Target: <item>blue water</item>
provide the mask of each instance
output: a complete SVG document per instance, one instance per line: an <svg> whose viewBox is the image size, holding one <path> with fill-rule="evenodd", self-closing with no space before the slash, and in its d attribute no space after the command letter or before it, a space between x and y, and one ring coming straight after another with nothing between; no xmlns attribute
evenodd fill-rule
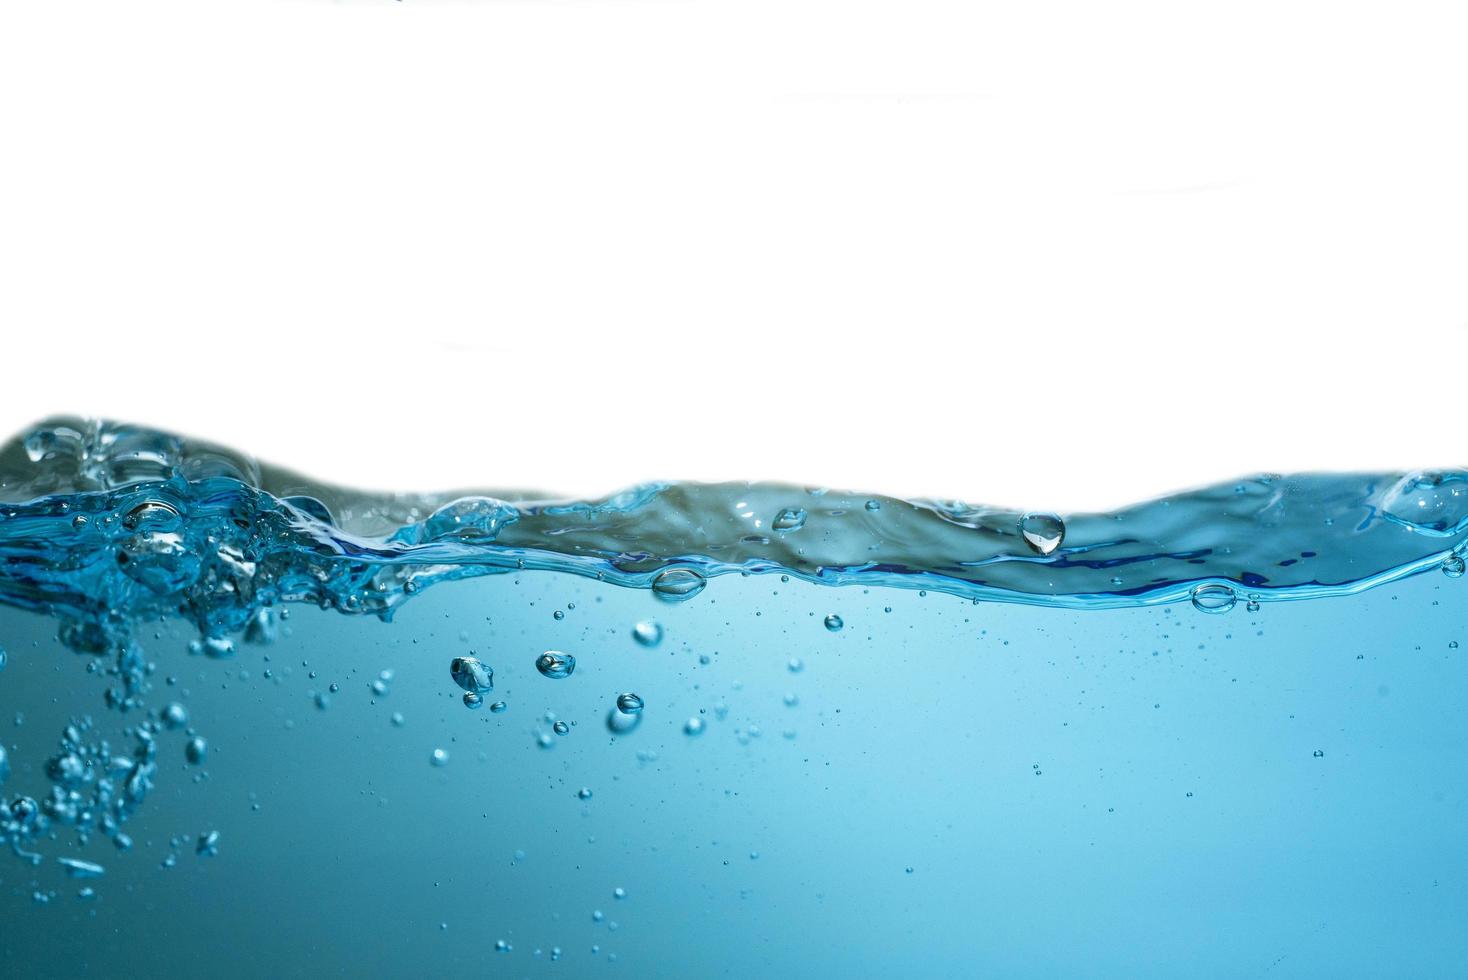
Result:
<svg viewBox="0 0 1468 980"><path fill-rule="evenodd" d="M651 485L605 501L552 502L510 491L436 497L383 496L318 485L229 451L127 426L60 418L0 447L0 718L3 725L0 960L14 976L237 976L1456 977L1468 975L1468 766L1460 730L1468 681L1463 571L1468 485L1462 472L1257 477L1101 515L1051 515L772 485Z"/></svg>

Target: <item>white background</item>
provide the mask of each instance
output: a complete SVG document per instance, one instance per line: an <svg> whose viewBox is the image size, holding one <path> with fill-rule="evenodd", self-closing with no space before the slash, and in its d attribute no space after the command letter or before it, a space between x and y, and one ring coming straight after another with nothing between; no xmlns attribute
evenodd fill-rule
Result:
<svg viewBox="0 0 1468 980"><path fill-rule="evenodd" d="M1468 345L1468 20L1452 4L1178 3L765 2L409 3L108 2L9 2L0 18L0 429L10 434L48 412L102 414L203 435L333 480L385 487L524 486L587 494L651 478L772 478L1039 507L1097 507L1246 471L1463 464L1463 367Z"/></svg>

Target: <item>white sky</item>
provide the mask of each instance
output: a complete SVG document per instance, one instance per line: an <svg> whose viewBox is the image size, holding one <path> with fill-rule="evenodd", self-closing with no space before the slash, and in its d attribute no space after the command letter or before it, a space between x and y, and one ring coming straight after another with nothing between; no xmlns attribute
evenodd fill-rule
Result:
<svg viewBox="0 0 1468 980"><path fill-rule="evenodd" d="M0 425L7 434L54 411L107 415L204 435L330 480L391 488L530 486L568 494L601 492L651 478L764 478L1059 509L1105 506L1255 470L1462 465L1462 376L1468 340L1468 71L1461 6L1232 3L1207 14L1166 3L763 2L447 3L84 2L7 5L0 31Z"/></svg>

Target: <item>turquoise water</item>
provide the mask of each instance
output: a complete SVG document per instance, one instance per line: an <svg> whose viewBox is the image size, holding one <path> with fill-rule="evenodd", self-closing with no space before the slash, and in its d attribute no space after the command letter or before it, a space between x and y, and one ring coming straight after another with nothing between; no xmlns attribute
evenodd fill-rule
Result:
<svg viewBox="0 0 1468 980"><path fill-rule="evenodd" d="M560 502L516 492L386 497L315 484L237 453L125 426L61 418L0 447L0 721L4 726L0 960L24 976L553 976L1454 977L1468 974L1468 860L1461 845L1468 771L1459 731L1468 683L1462 547L1468 528L1464 473L1261 476L1100 515L1052 515L773 485L654 485L602 501Z"/></svg>

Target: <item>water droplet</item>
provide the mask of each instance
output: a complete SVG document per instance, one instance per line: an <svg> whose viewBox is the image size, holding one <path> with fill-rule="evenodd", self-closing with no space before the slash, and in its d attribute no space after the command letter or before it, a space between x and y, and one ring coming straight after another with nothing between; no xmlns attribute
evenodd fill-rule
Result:
<svg viewBox="0 0 1468 980"><path fill-rule="evenodd" d="M1218 583L1207 583L1196 586L1191 593L1191 602L1195 608L1206 613L1219 614L1232 610L1237 600L1237 595L1231 587Z"/></svg>
<svg viewBox="0 0 1468 980"><path fill-rule="evenodd" d="M644 707L644 701L638 694L628 692L620 694L616 700L617 710L623 714L632 715L640 714Z"/></svg>
<svg viewBox="0 0 1468 980"><path fill-rule="evenodd" d="M645 647L653 647L659 644L663 638L664 632L663 627L657 622L653 620L644 620L639 622L634 626L632 634L637 643Z"/></svg>
<svg viewBox="0 0 1468 980"><path fill-rule="evenodd" d="M204 738L195 736L187 743L185 749L187 761L192 764L201 764L207 756L207 743Z"/></svg>
<svg viewBox="0 0 1468 980"><path fill-rule="evenodd" d="M1462 576L1465 571L1465 563L1464 558L1454 555L1444 560L1441 566L1442 571L1444 575L1450 578L1457 578Z"/></svg>
<svg viewBox="0 0 1468 980"><path fill-rule="evenodd" d="M554 732L560 736L565 736L570 730L569 725L564 721L557 720L552 727Z"/></svg>
<svg viewBox="0 0 1468 980"><path fill-rule="evenodd" d="M482 707L484 703L482 696L476 692L470 691L466 691L463 695L462 701L466 708L476 710Z"/></svg>
<svg viewBox="0 0 1468 980"><path fill-rule="evenodd" d="M775 531L793 531L803 528L807 520L807 512L800 508L785 508L778 513L771 525Z"/></svg>
<svg viewBox="0 0 1468 980"><path fill-rule="evenodd" d="M685 734L692 736L698 735L702 733L705 727L702 719L696 716L689 718L685 724L684 729Z"/></svg>
<svg viewBox="0 0 1468 980"><path fill-rule="evenodd" d="M687 568L671 568L658 573L652 581L652 589L657 596L665 601L678 602L689 599L701 592L707 586L707 580L702 574L695 570Z"/></svg>
<svg viewBox="0 0 1468 980"><path fill-rule="evenodd" d="M1024 540L1033 551L1042 556L1048 556L1057 550L1063 542L1066 527L1060 517L1052 513L1032 512L1023 515L1019 522L1019 530Z"/></svg>
<svg viewBox="0 0 1468 980"><path fill-rule="evenodd" d="M481 663L477 658L470 656L452 658L450 665L451 677L458 686L467 692L479 694L493 689L493 669Z"/></svg>
<svg viewBox="0 0 1468 980"><path fill-rule="evenodd" d="M188 713L185 707L177 702L172 702L166 706L161 715L161 719L165 727L170 730L178 730L188 725Z"/></svg>
<svg viewBox="0 0 1468 980"><path fill-rule="evenodd" d="M436 748L432 751L430 761L433 766L440 767L446 765L449 760L448 752L441 748Z"/></svg>
<svg viewBox="0 0 1468 980"><path fill-rule="evenodd" d="M824 624L826 629L832 632L840 631L844 626L844 620L838 615L833 613L826 616L824 620Z"/></svg>
<svg viewBox="0 0 1468 980"><path fill-rule="evenodd" d="M575 658L571 655L556 651L546 651L536 659L536 668L543 676L553 679L562 679L571 675L575 667Z"/></svg>

